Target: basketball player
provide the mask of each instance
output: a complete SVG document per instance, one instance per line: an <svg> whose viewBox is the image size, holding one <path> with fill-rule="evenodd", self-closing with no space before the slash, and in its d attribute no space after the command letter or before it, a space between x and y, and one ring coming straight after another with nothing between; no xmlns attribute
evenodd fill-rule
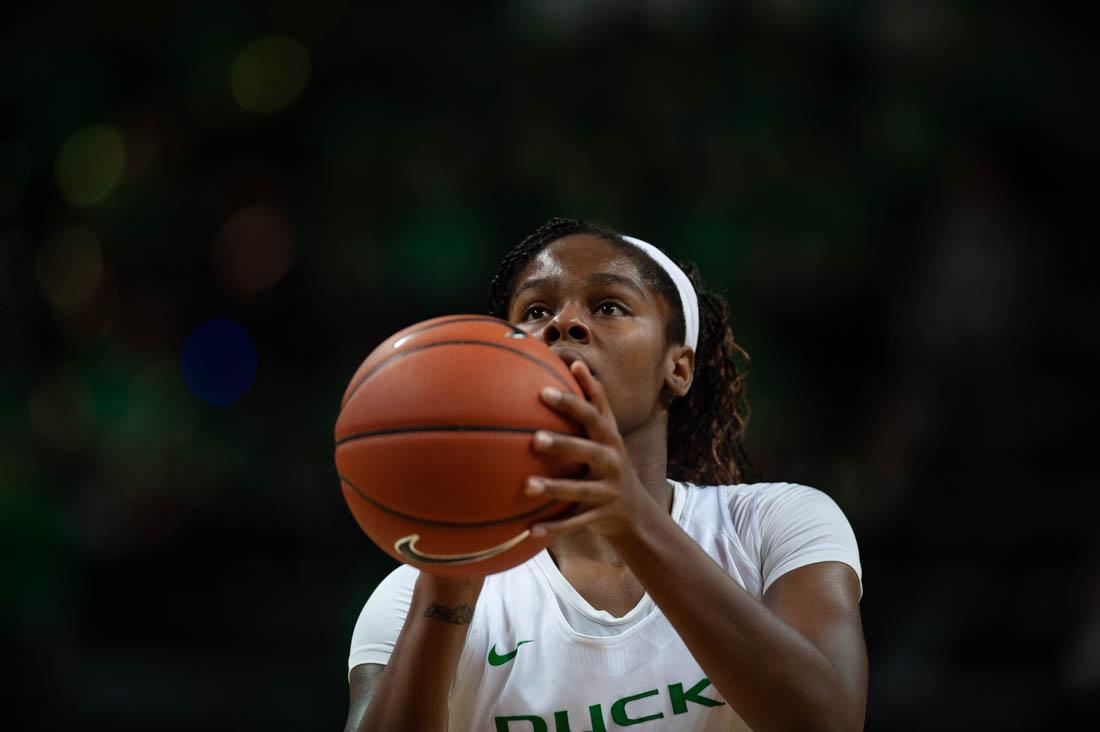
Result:
<svg viewBox="0 0 1100 732"><path fill-rule="evenodd" d="M507 254L490 286L490 310L545 343L569 365L587 398L544 390L543 402L584 426L586 438L535 433L533 448L587 464L582 480L553 480L531 476L526 491L582 504L577 515L531 529L551 540L548 549L516 568L477 580L446 579L402 565L387 577L368 599L353 633L350 660L350 709L346 730L397 731L598 732L636 726L638 730L860 730L864 722L868 666L860 618L861 568L854 532L838 507L824 492L794 483L743 483L750 469L741 444L748 414L739 350L727 324L728 304L704 289L695 267L681 268L649 243L582 221L554 218Z"/></svg>

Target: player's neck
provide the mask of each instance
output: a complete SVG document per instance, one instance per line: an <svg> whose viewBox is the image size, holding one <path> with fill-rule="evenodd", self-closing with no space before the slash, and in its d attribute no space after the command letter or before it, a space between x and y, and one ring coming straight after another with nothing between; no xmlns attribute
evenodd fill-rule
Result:
<svg viewBox="0 0 1100 732"><path fill-rule="evenodd" d="M667 413L662 410L655 413L652 418L623 438L627 453L635 473L650 496L660 505L668 509L671 505L671 496L672 490L667 481Z"/></svg>

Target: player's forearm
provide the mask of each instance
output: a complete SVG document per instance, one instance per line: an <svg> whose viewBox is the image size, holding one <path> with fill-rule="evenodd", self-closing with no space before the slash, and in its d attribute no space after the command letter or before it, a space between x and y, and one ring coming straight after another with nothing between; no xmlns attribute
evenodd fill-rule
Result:
<svg viewBox="0 0 1100 732"><path fill-rule="evenodd" d="M463 648L482 582L452 582L435 578L422 572L416 584L404 626L395 643L395 647L359 728L376 732L406 732L413 729L428 732L444 732L447 728L447 702L457 663Z"/></svg>
<svg viewBox="0 0 1100 732"><path fill-rule="evenodd" d="M861 711L828 659L815 645L740 587L667 514L657 511L648 516L635 534L614 540L617 550L675 628L711 682L750 727L758 732L773 730L852 730L860 728Z"/></svg>

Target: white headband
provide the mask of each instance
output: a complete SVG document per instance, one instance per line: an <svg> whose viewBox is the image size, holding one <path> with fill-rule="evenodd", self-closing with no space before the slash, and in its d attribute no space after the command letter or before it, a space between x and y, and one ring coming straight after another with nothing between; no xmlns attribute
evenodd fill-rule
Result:
<svg viewBox="0 0 1100 732"><path fill-rule="evenodd" d="M685 324L685 345L695 350L697 346L699 323L699 313L697 295L690 281L681 268L677 265L663 252L651 244L633 237L623 235L622 239L646 252L650 257L667 272L679 292Z"/></svg>

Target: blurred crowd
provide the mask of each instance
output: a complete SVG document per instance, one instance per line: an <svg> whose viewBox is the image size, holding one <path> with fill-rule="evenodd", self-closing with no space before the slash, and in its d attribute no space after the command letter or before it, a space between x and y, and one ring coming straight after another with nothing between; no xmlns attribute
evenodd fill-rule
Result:
<svg viewBox="0 0 1100 732"><path fill-rule="evenodd" d="M733 335L751 356L749 453L764 479L812 484L835 498L854 525L864 565L863 613L871 666L868 730L1087 729L1100 697L1100 505L1085 478L1088 358L1096 333L1082 242L1088 240L1096 127L1086 110L1084 26L1034 9L930 0L871 3L526 0L469 8L278 0L253 4L86 4L14 12L0 38L0 530L4 547L0 647L18 674L8 688L19 729L335 729L344 720L349 636L361 605L393 565L353 524L334 475L331 433L343 388L361 359L392 331L437 314L485 311L486 285L501 254L553 214L589 218L646 239L700 266L709 286L731 301Z"/></svg>

